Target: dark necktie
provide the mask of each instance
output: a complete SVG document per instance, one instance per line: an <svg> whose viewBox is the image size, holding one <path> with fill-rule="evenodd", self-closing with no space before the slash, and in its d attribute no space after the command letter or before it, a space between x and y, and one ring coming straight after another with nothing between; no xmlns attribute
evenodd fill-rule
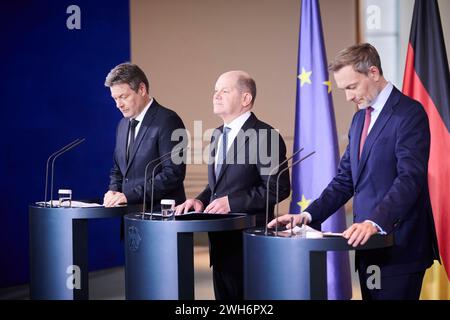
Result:
<svg viewBox="0 0 450 320"><path fill-rule="evenodd" d="M368 134L368 130L370 125L371 119L371 113L373 110L373 108L371 107L367 107L365 111L365 117L364 126L361 134L360 143L359 158L361 157L362 151Z"/></svg>
<svg viewBox="0 0 450 320"><path fill-rule="evenodd" d="M134 119L131 119L129 123L129 141L127 150L127 154L126 159L128 163L131 154L135 139L135 135L136 127L138 124L140 122Z"/></svg>
<svg viewBox="0 0 450 320"><path fill-rule="evenodd" d="M228 127L224 127L222 137L222 144L220 149L219 150L219 154L217 160L216 171L215 169L216 179L219 175L222 167L225 162L226 155L227 151L227 144L229 131L232 130Z"/></svg>

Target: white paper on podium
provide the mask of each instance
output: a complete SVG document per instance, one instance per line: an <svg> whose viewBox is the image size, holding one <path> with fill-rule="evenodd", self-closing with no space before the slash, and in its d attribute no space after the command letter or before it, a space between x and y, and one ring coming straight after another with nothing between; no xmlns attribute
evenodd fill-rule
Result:
<svg viewBox="0 0 450 320"><path fill-rule="evenodd" d="M343 237L342 233L322 232L306 225L302 225L301 227L296 226L292 229L292 233L296 234L294 235L299 235L305 238L310 239L314 239L326 237ZM281 232L285 233L291 233L291 229L287 229Z"/></svg>
<svg viewBox="0 0 450 320"><path fill-rule="evenodd" d="M103 207L103 205L95 203L90 203L78 201L71 201L71 207L74 208L82 208L99 207ZM53 206L54 207L59 207L59 201L57 200L52 200ZM36 202L37 205L43 206L44 204L44 202L42 201L40 202ZM50 206L51 202L52 201L47 201L47 206Z"/></svg>

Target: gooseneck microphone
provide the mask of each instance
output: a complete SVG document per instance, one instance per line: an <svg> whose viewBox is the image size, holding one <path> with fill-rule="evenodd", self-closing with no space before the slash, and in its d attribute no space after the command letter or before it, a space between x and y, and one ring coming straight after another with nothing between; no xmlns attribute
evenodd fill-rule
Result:
<svg viewBox="0 0 450 320"><path fill-rule="evenodd" d="M56 155L55 156L52 161L51 178L51 187L50 191L51 195L51 198L53 197L53 190L54 172L54 167L55 161L58 157L77 146L86 140L83 138L81 139L80 139L76 142L61 152ZM50 207L53 207L53 203L52 199L50 199Z"/></svg>
<svg viewBox="0 0 450 320"><path fill-rule="evenodd" d="M153 207L154 189L154 178L156 169L163 164L164 160L162 160L162 161L155 165L152 171L151 189L151 202L150 213L150 217L152 220L153 211Z"/></svg>
<svg viewBox="0 0 450 320"><path fill-rule="evenodd" d="M279 206L279 181L280 177L285 171L294 166L300 163L315 153L315 150L302 158L295 161L285 168L284 168L279 172L277 176L276 187L276 205L275 216L276 220L278 220ZM278 225L276 222L275 231L275 235L279 234L278 233ZM291 225L291 230L292 228L292 223Z"/></svg>
<svg viewBox="0 0 450 320"><path fill-rule="evenodd" d="M144 184L143 205L142 218L145 214L146 210L146 203L147 181L147 175L149 166L154 163L158 161L161 161L153 168L152 173L152 179L151 183L152 187L151 199L151 215L153 212L153 201L154 183L154 179L155 169L161 165L166 159L164 159L165 157L170 156L181 151L186 152L190 148L188 147L181 147L173 150L164 154L161 156L155 159L150 160L147 164L145 168L144 179Z"/></svg>
<svg viewBox="0 0 450 320"><path fill-rule="evenodd" d="M84 138L80 139L81 138L78 138L63 147L50 155L47 160L46 166L45 181L45 188L44 203L44 207L47 207L47 201L48 181L48 173L50 161L53 157L53 160L62 154L76 146L81 143L85 140ZM52 186L53 187L53 169L52 172ZM53 188L51 190L51 195L53 195ZM49 205L52 206L52 200ZM52 163L52 169L53 167L54 160Z"/></svg>
<svg viewBox="0 0 450 320"><path fill-rule="evenodd" d="M265 235L269 234L268 233L268 228L267 228L269 213L269 185L271 176L285 163L291 159L305 148L300 148L300 149L296 151L289 157L279 164L274 168L269 173L266 185L266 216L265 231Z"/></svg>

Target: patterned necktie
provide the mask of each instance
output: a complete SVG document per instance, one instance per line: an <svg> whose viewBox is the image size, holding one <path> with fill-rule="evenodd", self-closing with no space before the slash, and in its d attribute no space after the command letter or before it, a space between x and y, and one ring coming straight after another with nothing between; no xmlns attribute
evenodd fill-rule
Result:
<svg viewBox="0 0 450 320"><path fill-rule="evenodd" d="M227 151L228 137L229 131L232 130L228 127L224 127L222 137L222 144L219 150L219 153L217 159L217 163L215 173L217 178L219 175L222 167L225 162L226 155Z"/></svg>
<svg viewBox="0 0 450 320"><path fill-rule="evenodd" d="M135 139L135 135L136 127L138 124L140 122L134 119L131 119L129 123L129 140L126 157L127 162L128 162L131 154Z"/></svg>
<svg viewBox="0 0 450 320"><path fill-rule="evenodd" d="M371 119L371 113L373 110L373 108L371 107L367 107L365 111L365 117L364 126L361 134L360 143L359 158L361 158L363 148L368 134L368 130L370 125Z"/></svg>

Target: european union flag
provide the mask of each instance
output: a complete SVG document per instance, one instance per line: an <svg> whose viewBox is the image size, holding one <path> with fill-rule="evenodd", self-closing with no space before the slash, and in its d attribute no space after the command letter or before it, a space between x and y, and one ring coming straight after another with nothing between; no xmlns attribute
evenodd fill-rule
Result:
<svg viewBox="0 0 450 320"><path fill-rule="evenodd" d="M294 167L292 171L292 199L290 207L290 213L299 213L307 208L310 203L317 198L336 174L339 158L337 136L331 91L331 83L329 77L321 23L319 4L317 0L303 0L301 7L301 20L299 38L297 91L294 143L294 152L304 146L306 152L316 151L315 155L311 158ZM352 295L350 275L349 258L347 252L329 252L327 256L328 299L350 299ZM343 207L322 224L322 231L343 232L346 228L344 207ZM301 158L298 154L294 160Z"/></svg>

